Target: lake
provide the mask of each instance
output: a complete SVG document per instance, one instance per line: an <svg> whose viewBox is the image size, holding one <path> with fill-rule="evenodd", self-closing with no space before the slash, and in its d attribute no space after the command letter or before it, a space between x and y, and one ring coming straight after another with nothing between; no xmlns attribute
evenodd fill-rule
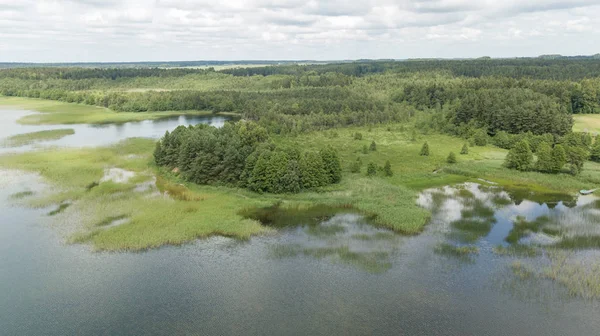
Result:
<svg viewBox="0 0 600 336"><path fill-rule="evenodd" d="M576 266L584 262L588 272L600 259L600 252L577 238L600 235L600 212L595 196L539 195L526 192L505 190L483 182L425 190L415 202L432 211L431 221L423 234L407 238L372 226L359 215L339 209L315 219L301 217L292 223L269 223L278 227L277 234L241 241L217 237L178 247L165 247L140 253L93 253L86 245L65 245L59 233L60 229L49 224L46 209L27 209L15 205L10 196L23 190L38 190L45 185L34 175L2 169L0 178L0 335L55 335L74 334L97 335L149 334L250 335L279 334L318 335L345 334L468 335L600 335L600 304L590 288L560 282L562 270L554 265L556 261ZM54 128L75 128L75 134L41 146L96 146L112 143L128 137L158 137L177 126L203 122L222 125L224 118L181 118L97 127L85 125L43 126L18 126L8 121L0 123L3 136ZM551 253L545 246L573 245ZM2 118L16 120L15 114L2 111ZM554 270L555 280L544 272L548 269ZM457 248L470 247L470 254Z"/></svg>

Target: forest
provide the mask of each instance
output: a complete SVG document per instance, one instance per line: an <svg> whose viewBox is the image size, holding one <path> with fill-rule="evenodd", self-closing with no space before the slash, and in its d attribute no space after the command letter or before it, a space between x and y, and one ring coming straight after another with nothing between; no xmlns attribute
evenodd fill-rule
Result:
<svg viewBox="0 0 600 336"><path fill-rule="evenodd" d="M213 68L93 68L71 67L13 68L0 71L0 95L38 98L103 107L120 112L187 111L203 111L238 114L246 125L255 125L267 134L296 136L303 133L352 126L374 126L395 123L413 123L422 133L437 132L462 138L473 145L492 144L505 149L526 148L523 164L507 163L507 167L558 173L567 163L570 173L577 174L583 167L582 162L591 157L593 141L582 135L572 134L573 115L600 113L600 61L597 57L579 58L559 58L541 57L517 59L366 61L324 64L287 64L224 69L218 71ZM164 137L162 141L164 148L157 148L157 164L180 168L190 181L233 184L260 191L277 192L281 187L260 185L248 166L267 160L280 160L279 165L300 171L305 157L314 154L269 147L267 139L241 148L233 163L224 153L212 153L226 169L210 172L191 169L188 161L180 163L170 154L162 157L162 152L178 152L194 146L205 151L226 142L245 142L235 129L242 126L229 126L221 130L178 130ZM541 147L542 158L558 144L565 153L560 168L548 168L547 164L535 163L533 158ZM302 172L292 179L301 179L289 189L295 191L326 183L302 183ZM189 143L179 138L195 139Z"/></svg>

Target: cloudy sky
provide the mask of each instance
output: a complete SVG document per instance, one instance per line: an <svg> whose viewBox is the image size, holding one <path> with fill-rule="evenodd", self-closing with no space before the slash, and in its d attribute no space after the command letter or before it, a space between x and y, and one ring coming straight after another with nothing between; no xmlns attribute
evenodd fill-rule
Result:
<svg viewBox="0 0 600 336"><path fill-rule="evenodd" d="M490 56L494 57L533 56L556 53L566 55L593 54L600 52L600 0L259 0L0 0L0 61L40 62L96 61L219 60L260 59L311 59L322 60L367 58L464 57Z"/></svg>

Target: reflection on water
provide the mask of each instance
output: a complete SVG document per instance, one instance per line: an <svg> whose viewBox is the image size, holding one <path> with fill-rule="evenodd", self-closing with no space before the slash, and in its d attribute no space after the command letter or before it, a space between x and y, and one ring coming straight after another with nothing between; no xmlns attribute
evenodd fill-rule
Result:
<svg viewBox="0 0 600 336"><path fill-rule="evenodd" d="M49 227L48 214L61 208L27 209L15 205L45 188L36 176L0 169L0 334L13 335L107 335L140 334L276 335L299 334L321 335L342 334L472 335L600 335L600 305L597 297L600 251L593 246L598 230L599 202L594 196L544 198L538 195L518 194L476 184L428 190L419 195L418 203L432 211L432 220L423 234L415 237L404 237L369 225L363 218L344 209L315 208L307 213L289 212L273 207L245 214L279 228L276 234L243 241L217 237L178 247L167 247L142 253L93 253L84 245L64 245L59 236L60 228ZM198 120L181 119L165 121L75 128L78 141L64 137L65 145L78 146L111 143L130 136L157 137L181 124L202 122ZM0 122L2 135L36 131L39 127L17 126L17 131ZM118 225L117 217L100 225ZM570 243L582 250L566 249ZM543 246L563 244L557 249Z"/></svg>
<svg viewBox="0 0 600 336"><path fill-rule="evenodd" d="M188 126L203 123L218 127L222 127L228 117L218 116L178 116L155 120L150 120L117 124L89 125L85 124L65 125L19 125L17 119L36 112L28 111L0 110L0 141L13 135L40 131L44 130L73 128L76 133L54 141L46 141L37 145L28 145L15 148L0 148L0 153L28 151L40 146L80 147L85 146L100 146L112 144L131 137L159 138L164 135L165 131L174 129L180 125Z"/></svg>
<svg viewBox="0 0 600 336"><path fill-rule="evenodd" d="M439 228L447 233L449 239L459 244L474 243L484 243L505 245L512 244L525 244L562 246L570 242L575 247L595 247L593 241L600 241L600 220L599 199L593 195L576 197L565 195L545 195L526 193L531 198L525 199L522 193L516 195L496 186L486 186L473 183L466 183L461 186L427 190L419 196L418 203L432 211L432 220ZM575 242L580 242L582 246L575 246Z"/></svg>

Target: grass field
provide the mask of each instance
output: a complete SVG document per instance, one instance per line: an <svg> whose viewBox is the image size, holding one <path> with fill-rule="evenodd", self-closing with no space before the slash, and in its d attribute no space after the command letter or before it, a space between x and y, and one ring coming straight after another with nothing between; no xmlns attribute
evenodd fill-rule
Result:
<svg viewBox="0 0 600 336"><path fill-rule="evenodd" d="M0 114L5 109L20 109L36 111L40 113L28 115L18 120L19 123L29 125L81 124L94 124L121 123L133 121L152 120L181 115L212 115L211 111L175 111L153 112L136 113L132 112L116 112L109 109L87 105L29 98L11 97L6 97L0 96Z"/></svg>
<svg viewBox="0 0 600 336"><path fill-rule="evenodd" d="M577 132L581 132L600 133L600 114L579 114L573 116L574 120L574 125L573 130Z"/></svg>
<svg viewBox="0 0 600 336"><path fill-rule="evenodd" d="M17 147L32 144L37 142L46 141L57 140L69 135L71 135L75 133L73 129L58 129L54 130L47 130L15 135L7 138L0 142L0 146L7 147Z"/></svg>

